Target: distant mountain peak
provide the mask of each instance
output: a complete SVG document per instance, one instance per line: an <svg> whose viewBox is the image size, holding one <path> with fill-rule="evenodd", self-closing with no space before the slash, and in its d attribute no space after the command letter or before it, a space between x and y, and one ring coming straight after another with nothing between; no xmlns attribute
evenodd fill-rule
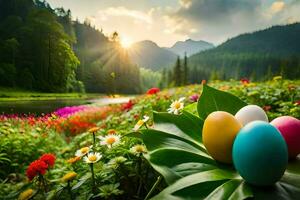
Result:
<svg viewBox="0 0 300 200"><path fill-rule="evenodd" d="M163 48L159 47L156 43L150 40L143 40L132 45L133 47L131 52L129 49L129 55L131 59L133 62L141 67L151 69L155 71L157 71L165 67L167 67L171 66L175 63L177 56L177 55L165 48Z"/></svg>
<svg viewBox="0 0 300 200"><path fill-rule="evenodd" d="M213 44L202 40L197 41L189 38L184 41L177 41L171 48L167 48L171 51L176 54L180 56L184 56L185 52L186 52L188 56L198 53L205 50L213 48L214 46Z"/></svg>

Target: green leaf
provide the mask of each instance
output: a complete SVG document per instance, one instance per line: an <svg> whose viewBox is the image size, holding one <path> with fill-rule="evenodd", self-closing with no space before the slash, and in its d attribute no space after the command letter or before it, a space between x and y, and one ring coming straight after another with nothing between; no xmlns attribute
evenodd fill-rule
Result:
<svg viewBox="0 0 300 200"><path fill-rule="evenodd" d="M167 183L170 184L183 177L187 175L192 174L196 172L210 170L216 168L215 161L210 158L194 153L178 149L170 149L162 148L150 153L145 156L149 161L154 169L164 176Z"/></svg>
<svg viewBox="0 0 300 200"><path fill-rule="evenodd" d="M173 184L168 187L160 193L160 194L153 198L153 200L166 199L203 199L206 195L212 191L217 187L222 184L226 181L238 177L237 174L219 169L210 170L189 175L180 179Z"/></svg>
<svg viewBox="0 0 300 200"><path fill-rule="evenodd" d="M198 115L197 106L197 102L196 102L194 103L193 103L189 105L185 106L183 110L199 117Z"/></svg>
<svg viewBox="0 0 300 200"><path fill-rule="evenodd" d="M154 120L155 124L154 125L154 129L162 131L179 136L180 137L185 138L192 141L197 144L202 145L201 140L202 142L202 134L203 120L202 120L198 117L187 112L184 112L180 115L175 115L167 113L160 113L154 112L153 115Z"/></svg>
<svg viewBox="0 0 300 200"><path fill-rule="evenodd" d="M208 86L204 86L204 90L198 104L199 117L184 110L181 115L173 115L166 113L154 113L154 129L151 129L142 131L142 139L150 152L145 156L155 170L159 172L164 178L169 186L152 199L162 199L175 200L224 199L237 200L251 198L262 200L269 199L275 200L284 199L297 199L300 195L300 158L289 162L287 169L281 180L274 185L269 187L256 187L245 182L231 166L218 163L211 158L207 153L201 139L201 134L203 125L203 121L209 113L217 110L221 110L229 112L233 114L242 107L246 105L243 101L228 93L216 90Z"/></svg>
<svg viewBox="0 0 300 200"><path fill-rule="evenodd" d="M250 188L243 180L236 179L232 179L228 181L221 185L208 195L205 199L205 200L216 199L225 199L232 200L241 199L245 199L249 197L253 197L253 195Z"/></svg>
<svg viewBox="0 0 300 200"><path fill-rule="evenodd" d="M202 94L199 99L197 107L199 117L204 120L211 112L218 111L225 111L230 113L234 115L238 110L247 105L247 104L237 97L229 93L222 91L217 90L205 84L203 87L203 91Z"/></svg>
<svg viewBox="0 0 300 200"><path fill-rule="evenodd" d="M72 190L75 190L82 186L86 181L90 179L92 175L90 174L92 173L87 173L87 174L80 178L78 183L72 187Z"/></svg>

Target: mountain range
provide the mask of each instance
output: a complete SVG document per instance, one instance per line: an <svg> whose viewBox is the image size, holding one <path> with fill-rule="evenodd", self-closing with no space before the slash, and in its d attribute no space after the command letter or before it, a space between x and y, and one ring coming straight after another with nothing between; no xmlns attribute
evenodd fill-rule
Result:
<svg viewBox="0 0 300 200"><path fill-rule="evenodd" d="M152 41L148 40L141 41L133 44L129 51L129 55L133 63L145 68L151 69L155 71L161 70L162 68L167 67L173 66L178 56L183 57L185 53L189 56L202 51L213 48L214 46L213 44L200 40L201 41L196 41L189 39L185 41L180 41L176 42L173 46L169 48L165 47L160 47Z"/></svg>
<svg viewBox="0 0 300 200"><path fill-rule="evenodd" d="M193 39L188 39L184 41L179 41L174 44L171 48L166 48L181 57L185 56L185 52L187 56L190 56L208 49L214 48L214 46L213 44L202 40L198 41L192 40Z"/></svg>
<svg viewBox="0 0 300 200"><path fill-rule="evenodd" d="M233 78L238 79L242 77L249 77L255 80L264 80L277 75L292 79L296 78L300 78L300 23L294 23L292 24L274 26L266 29L240 35L228 40L215 48L202 52L201 52L189 57L189 64L197 69L199 73L210 74L214 74L215 78L228 79Z"/></svg>

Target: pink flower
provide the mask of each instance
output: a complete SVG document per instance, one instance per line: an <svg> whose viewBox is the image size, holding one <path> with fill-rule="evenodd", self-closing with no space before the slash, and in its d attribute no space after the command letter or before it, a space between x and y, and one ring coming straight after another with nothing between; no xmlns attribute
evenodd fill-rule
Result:
<svg viewBox="0 0 300 200"><path fill-rule="evenodd" d="M189 99L191 102L197 102L199 98L199 95L198 94L194 94L190 96Z"/></svg>

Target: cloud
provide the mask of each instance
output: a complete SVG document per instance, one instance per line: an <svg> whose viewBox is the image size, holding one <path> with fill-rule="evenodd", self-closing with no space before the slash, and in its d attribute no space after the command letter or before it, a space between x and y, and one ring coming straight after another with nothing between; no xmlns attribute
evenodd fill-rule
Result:
<svg viewBox="0 0 300 200"><path fill-rule="evenodd" d="M148 13L143 12L136 10L131 10L124 7L109 7L104 10L100 10L98 11L98 15L102 21L105 21L111 18L112 17L126 17L131 18L137 22L141 22L149 24L152 24L152 14L153 10L150 9Z"/></svg>
<svg viewBox="0 0 300 200"><path fill-rule="evenodd" d="M265 0L180 0L179 3L180 7L177 10L170 12L164 17L166 25L166 30L175 34L180 34L195 39L202 39L218 43L224 42L227 39L245 32L249 32L268 27L272 25L297 21L300 17L299 11L300 9L300 0L293 0L287 4L283 1L277 1L270 3Z"/></svg>
<svg viewBox="0 0 300 200"><path fill-rule="evenodd" d="M185 8L189 8L192 4L192 0L180 0L179 2L181 6Z"/></svg>
<svg viewBox="0 0 300 200"><path fill-rule="evenodd" d="M277 13L283 10L285 6L285 2L281 1L277 1L275 2L271 5L271 9L270 7L272 13Z"/></svg>

